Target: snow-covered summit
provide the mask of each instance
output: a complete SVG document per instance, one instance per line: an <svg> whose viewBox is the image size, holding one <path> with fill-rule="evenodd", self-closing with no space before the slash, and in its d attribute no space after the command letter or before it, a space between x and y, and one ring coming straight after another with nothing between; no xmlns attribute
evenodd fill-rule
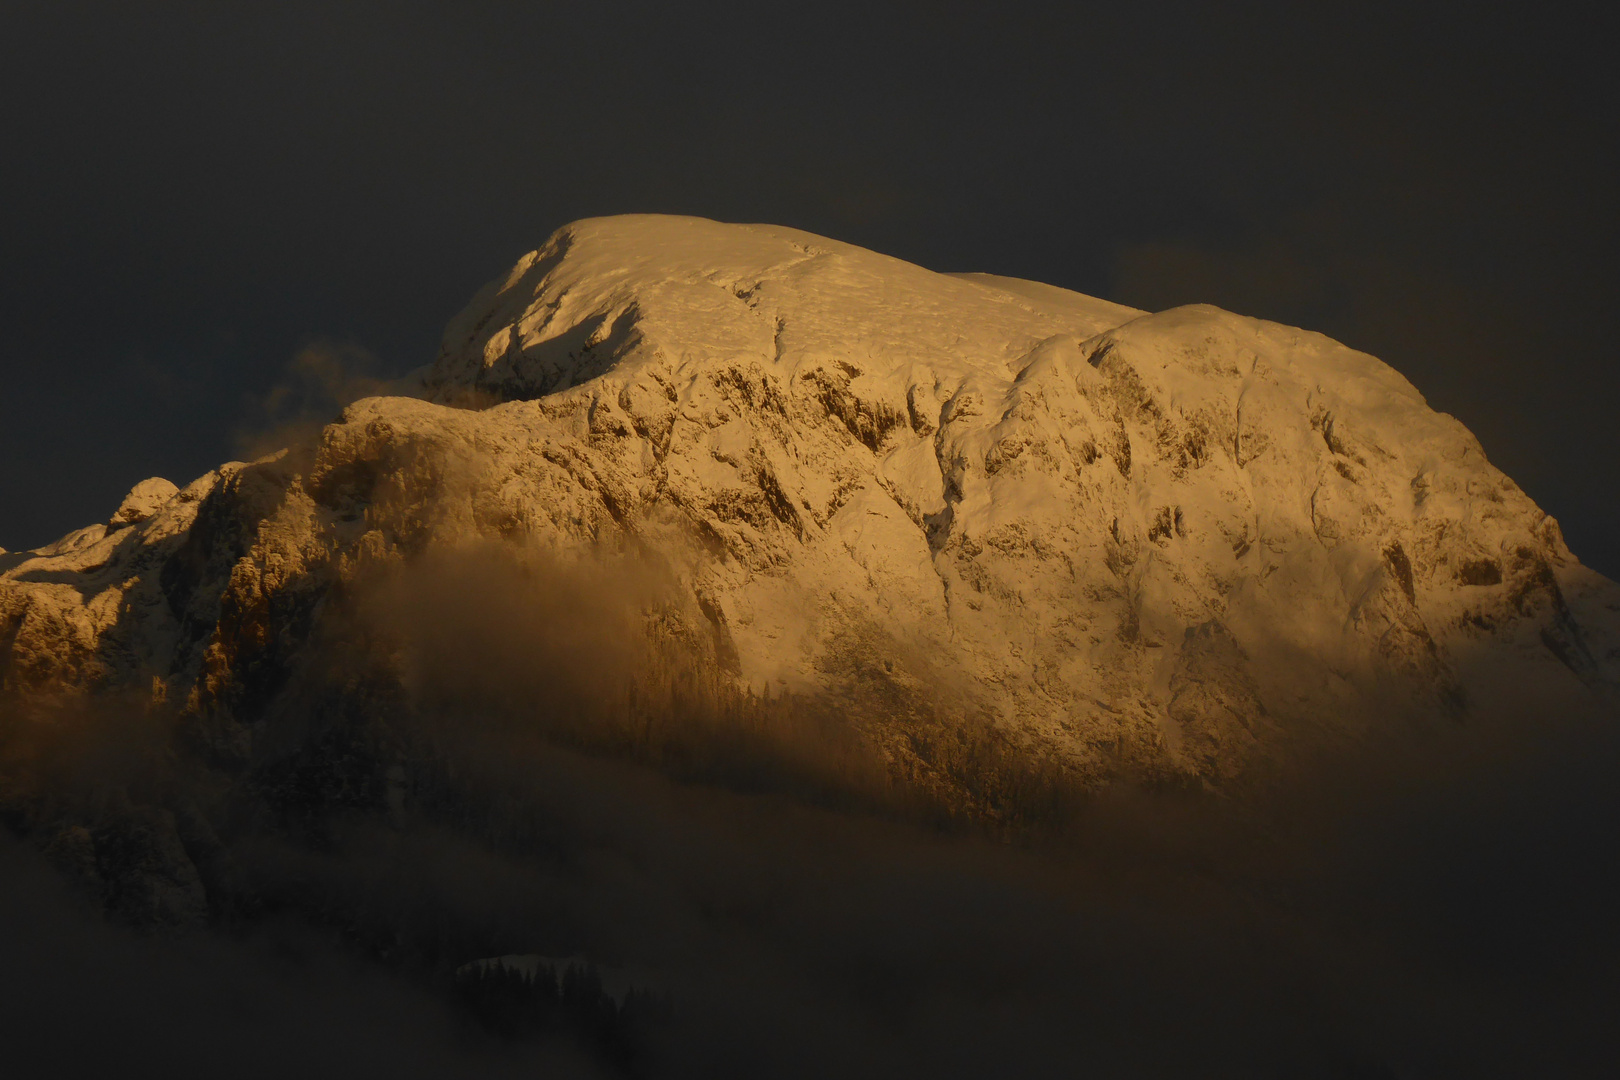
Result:
<svg viewBox="0 0 1620 1080"><path fill-rule="evenodd" d="M154 477L139 482L123 499L108 524L110 529L143 521L151 517L178 494L178 488L172 482L160 477Z"/></svg>
<svg viewBox="0 0 1620 1080"><path fill-rule="evenodd" d="M1129 769L1170 770L1225 784L1306 733L1353 734L1372 723L1485 710L1527 686L1552 707L1605 707L1620 680L1620 591L1573 559L1553 522L1487 460L1476 440L1384 363L1316 334L1199 305L1151 314L1039 284L977 274L945 275L800 231L634 215L570 224L484 289L449 326L424 399L368 398L349 407L312 454L225 468L173 496L138 523L62 552L0 566L0 641L10 640L7 686L158 680L168 697L229 715L275 666L289 667L326 591L367 563L485 536L573 551L633 543L671 568L713 667L743 688L788 688L844 703L895 762L919 751L885 724L896 708L984 718L1021 745L1098 779Z"/></svg>
<svg viewBox="0 0 1620 1080"><path fill-rule="evenodd" d="M869 379L904 375L915 365L941 366L941 378L964 378L981 371L1004 375L1005 365L1035 342L1058 332L1085 337L1144 313L1056 288L978 275L956 278L814 235L780 227L727 225L698 218L639 215L581 221L562 229L484 289L449 327L430 381L443 396L474 387L507 398L535 397L587 381L611 369L628 378L649 363L718 364L769 357L789 379L803 369L840 360L858 364ZM1037 303L1027 292L1044 289Z"/></svg>

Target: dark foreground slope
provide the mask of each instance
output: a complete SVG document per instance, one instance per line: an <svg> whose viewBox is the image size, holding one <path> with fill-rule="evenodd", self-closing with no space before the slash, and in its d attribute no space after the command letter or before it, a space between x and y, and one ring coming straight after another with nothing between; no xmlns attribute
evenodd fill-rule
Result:
<svg viewBox="0 0 1620 1080"><path fill-rule="evenodd" d="M1620 951L1611 911L1619 879L1612 732L1537 716L1534 738L1469 729L1334 760L1244 807L1188 792L1120 789L1067 802L1064 816L990 836L900 808L830 794L803 762L746 744L639 764L515 733L477 713L458 713L402 766L381 764L367 738L329 729L277 770L230 781L165 748L97 747L50 763L74 773L52 789L50 814L11 812L31 848L7 849L1 982L13 1053L56 1061L64 1071L161 1066L183 1074L342 1075L385 1067L404 1075L828 1076L1604 1076L1611 1064ZM571 994L456 976L470 961L506 955L518 971L575 969Z"/></svg>

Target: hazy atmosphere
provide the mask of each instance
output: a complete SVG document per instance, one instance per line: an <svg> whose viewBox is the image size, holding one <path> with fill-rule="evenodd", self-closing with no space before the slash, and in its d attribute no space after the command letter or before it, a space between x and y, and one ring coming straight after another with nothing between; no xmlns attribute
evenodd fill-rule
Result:
<svg viewBox="0 0 1620 1080"><path fill-rule="evenodd" d="M23 3L9 4L0 46L0 374L0 1022L9 1076L1048 1077L1609 1078L1620 1011L1620 502L1620 305L1620 90L1615 16L1571 7L1192 5L330 3Z"/></svg>

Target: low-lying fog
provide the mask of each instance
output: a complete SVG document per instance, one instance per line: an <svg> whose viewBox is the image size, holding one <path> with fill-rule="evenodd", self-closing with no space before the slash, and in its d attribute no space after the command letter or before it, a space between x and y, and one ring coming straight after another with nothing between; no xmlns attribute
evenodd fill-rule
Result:
<svg viewBox="0 0 1620 1080"><path fill-rule="evenodd" d="M0 784L43 786L92 816L134 802L227 805L211 819L225 853L209 881L212 925L181 932L132 929L104 915L27 844L6 842L0 906L0 1002L10 1057L68 1076L115 1070L176 1075L1434 1077L1609 1075L1620 986L1615 728L1556 716L1397 735L1302 762L1287 781L1243 799L1123 786L1090 797L1035 785L1041 812L1011 813L995 828L888 788L838 721L777 704L741 720L675 678L662 705L678 732L624 723L605 739L579 728L637 714L620 699L624 665L635 663L599 581L542 576L543 605L510 588L503 568L445 565L362 598L356 616L406 673L410 720L350 719L364 734L283 724L291 761L370 754L343 783L310 787L309 772L260 766L238 795L218 796L231 783L172 750L169 732L111 704L58 718L51 737L8 735ZM578 959L640 986L659 1005L631 1023L491 1023L454 979L469 960L511 954Z"/></svg>

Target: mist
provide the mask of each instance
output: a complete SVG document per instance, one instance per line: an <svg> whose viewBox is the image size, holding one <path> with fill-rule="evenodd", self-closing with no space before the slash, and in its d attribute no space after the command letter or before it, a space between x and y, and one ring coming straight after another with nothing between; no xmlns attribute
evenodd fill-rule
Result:
<svg viewBox="0 0 1620 1080"><path fill-rule="evenodd" d="M468 1075L799 1076L1599 1076L1613 1060L1608 1037L1620 998L1620 936L1611 917L1620 877L1612 778L1620 744L1607 718L1524 715L1384 735L1305 756L1291 773L1241 798L1148 784L1075 791L981 731L936 757L934 773L896 777L851 712L822 701L756 698L705 672L702 635L684 634L667 567L635 551L572 564L505 544L435 552L380 570L330 606L289 686L256 722L249 765L209 764L181 716L117 697L9 719L3 762L8 823L28 844L7 846L0 983L17 1055L73 1072L117 1064L179 1073ZM476 959L511 955L550 957L611 974L668 1006L610 1044L576 1023L502 1033L460 995L457 972ZM125 837L170 829L196 867L208 915L187 924L137 919L101 844L93 880L72 874L70 830ZM917 731L947 721L888 717Z"/></svg>

